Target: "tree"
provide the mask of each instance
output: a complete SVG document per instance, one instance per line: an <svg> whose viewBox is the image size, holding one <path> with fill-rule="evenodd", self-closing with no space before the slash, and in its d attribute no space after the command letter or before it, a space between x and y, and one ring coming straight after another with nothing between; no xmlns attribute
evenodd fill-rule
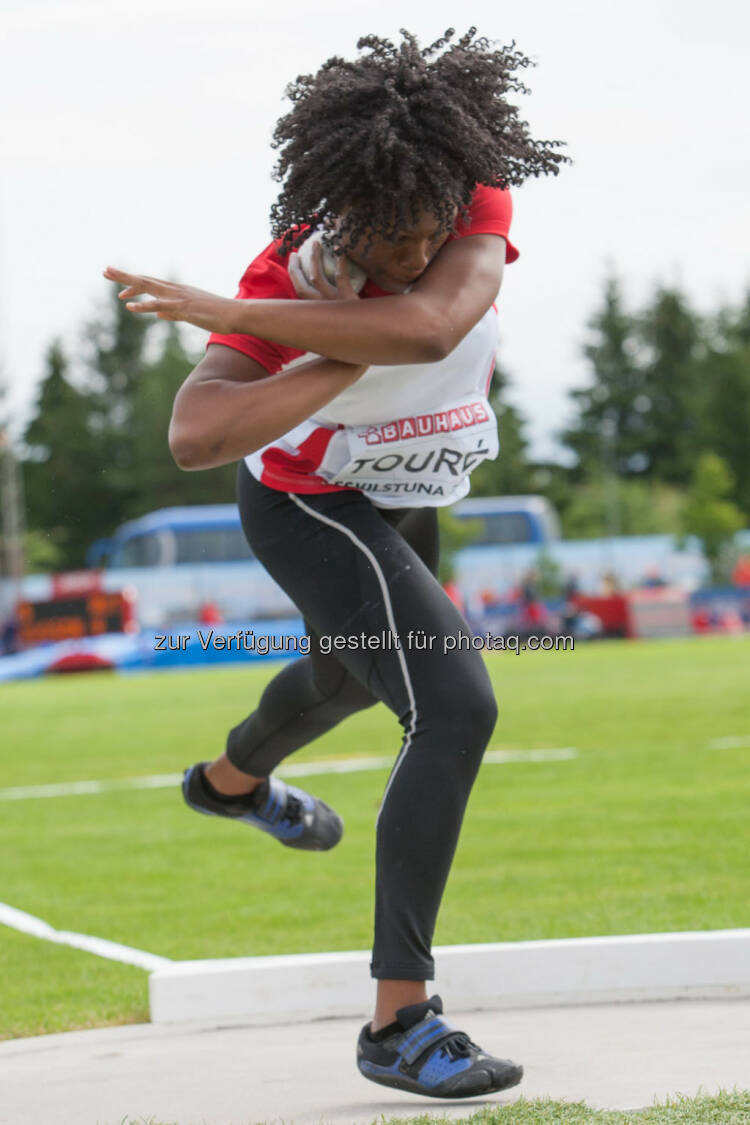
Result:
<svg viewBox="0 0 750 1125"><path fill-rule="evenodd" d="M0 368L0 432L6 431L9 420L7 413L7 407L6 400L8 392L8 386L6 378L2 368Z"/></svg>
<svg viewBox="0 0 750 1125"><path fill-rule="evenodd" d="M150 320L130 314L119 299L113 286L109 316L89 324L86 333L89 344L89 369L96 387L92 402L92 423L106 443L108 459L102 470L111 490L112 501L103 535L128 518L135 518L156 507L234 500L235 464L199 472L184 472L175 465L168 447L168 430L175 394L200 357L186 353L178 324Z"/></svg>
<svg viewBox="0 0 750 1125"><path fill-rule="evenodd" d="M534 569L536 573L536 587L539 596L543 598L557 598L562 595L565 583L563 568L550 552L547 547L543 547L537 555Z"/></svg>
<svg viewBox="0 0 750 1125"><path fill-rule="evenodd" d="M90 424L90 403L86 393L74 387L67 377L68 362L60 342L54 340L45 356L46 372L38 390L35 412L22 437L28 449L24 465L24 476L28 527L50 535L62 566L69 568L83 566L87 547L100 532L102 517L108 512L111 499L110 487L102 472L103 454L99 437L93 433Z"/></svg>
<svg viewBox="0 0 750 1125"><path fill-rule="evenodd" d="M735 482L732 497L742 509L746 518L750 523L750 292L748 292L740 309L721 309L713 323L709 347L702 365L701 375L706 391L707 402L703 418L707 444L726 459Z"/></svg>
<svg viewBox="0 0 750 1125"><path fill-rule="evenodd" d="M177 467L168 448L168 431L175 395L187 376L198 360L184 350L177 323L169 323L162 349L153 363L143 365L131 386L128 429L133 443L130 473L131 488L127 508L127 516L138 516L156 506L234 501L235 464L198 472L185 472Z"/></svg>
<svg viewBox="0 0 750 1125"><path fill-rule="evenodd" d="M602 463L604 438L609 434L612 449L613 467L618 475L632 475L642 473L647 466L644 450L645 423L644 411L648 406L642 371L637 361L638 347L635 317L625 310L619 281L614 276L606 279L603 307L590 320L588 326L592 335L582 350L591 367L593 379L588 387L569 391L578 412L573 424L560 434L560 440L574 451L578 459L578 476L584 476L599 469Z"/></svg>
<svg viewBox="0 0 750 1125"><path fill-rule="evenodd" d="M197 473L185 473L175 465L168 447L168 430L175 394L197 361L184 350L178 325L149 322L128 313L113 291L107 312L87 324L83 335L89 347L75 382L69 374L69 363L59 342L53 342L46 356L46 373L39 389L34 414L24 433L29 520L28 544L34 564L70 568L84 566L87 549L95 540L111 534L120 524L157 507L233 500L236 467L231 465Z"/></svg>
<svg viewBox="0 0 750 1125"><path fill-rule="evenodd" d="M643 535L663 533L679 534L682 529L681 513L684 502L684 493L672 486L646 480L622 479L617 484L618 535ZM578 538L601 537L608 533L608 508L611 502L611 483L601 474L592 474L573 488L567 503L560 513L564 538Z"/></svg>
<svg viewBox="0 0 750 1125"><path fill-rule="evenodd" d="M104 419L114 431L121 429L143 364L149 334L157 323L149 318L135 315L127 310L124 302L118 299L116 287L109 286L108 313L85 324L83 335L88 345L87 364L100 391L99 408Z"/></svg>
<svg viewBox="0 0 750 1125"><path fill-rule="evenodd" d="M99 470L109 494L107 513L110 529L116 526L137 508L137 487L134 477L134 469L137 463L137 438L132 425L133 400L144 364L147 341L155 323L149 318L133 315L118 298L116 287L109 286L109 303L105 314L89 322L84 329L84 339L87 344L86 366L88 371L89 426L100 439L102 458Z"/></svg>
<svg viewBox="0 0 750 1125"><path fill-rule="evenodd" d="M462 518L455 516L449 507L442 507L437 509L440 543L440 554L438 566L438 579L443 584L453 580L455 573L455 555L463 548L471 545L479 536L482 530L482 520Z"/></svg>
<svg viewBox="0 0 750 1125"><path fill-rule="evenodd" d="M710 384L708 402L703 421L711 447L721 455L729 467L734 484L732 496L744 513L746 520L750 523L750 346L740 350L727 353L711 353L706 364L706 379Z"/></svg>
<svg viewBox="0 0 750 1125"><path fill-rule="evenodd" d="M519 411L505 399L511 380L497 363L494 370L490 402L498 418L499 456L493 461L484 461L472 475L472 496L490 496L524 494L533 491L531 476L532 468L527 456L528 443L524 434L525 421Z"/></svg>
<svg viewBox="0 0 750 1125"><path fill-rule="evenodd" d="M676 485L687 485L697 453L706 448L708 441L704 425L708 396L703 376L706 350L704 325L678 289L658 288L643 311L635 315L624 308L619 282L614 277L606 281L603 307L588 323L594 335L583 350L592 368L593 382L587 387L569 392L577 407L577 419L560 437L578 456L578 476L585 479L609 460L609 470L619 478L638 478L662 481Z"/></svg>
<svg viewBox="0 0 750 1125"><path fill-rule="evenodd" d="M724 342L725 347L737 347L744 348L750 346L750 287L744 294L743 303L737 308L722 308L719 312L716 319L716 333Z"/></svg>
<svg viewBox="0 0 750 1125"><path fill-rule="evenodd" d="M725 461L715 453L708 452L701 455L695 468L689 496L683 511L683 524L685 532L695 535L701 542L703 553L711 568L712 579L716 582L725 581L733 561L728 555L735 535L744 525L743 513L727 498L733 487L732 475Z"/></svg>
<svg viewBox="0 0 750 1125"><path fill-rule="evenodd" d="M26 573L31 574L39 573L43 574L64 569L65 565L65 551L52 533L40 530L30 530L25 533L23 542L26 561Z"/></svg>
<svg viewBox="0 0 750 1125"><path fill-rule="evenodd" d="M689 306L683 294L677 289L658 288L647 309L637 318L637 334L642 350L642 453L645 459L644 469L649 477L676 484L688 484L695 462L696 453L706 447L706 438L702 423L706 402L705 384L701 377L704 347L701 321Z"/></svg>
<svg viewBox="0 0 750 1125"><path fill-rule="evenodd" d="M5 401L7 394L7 385L3 374L0 369L0 575L18 581L22 578L25 569L24 548L24 510L22 485L16 455L8 429L8 420L5 410ZM0 598L0 625L4 618L6 607Z"/></svg>

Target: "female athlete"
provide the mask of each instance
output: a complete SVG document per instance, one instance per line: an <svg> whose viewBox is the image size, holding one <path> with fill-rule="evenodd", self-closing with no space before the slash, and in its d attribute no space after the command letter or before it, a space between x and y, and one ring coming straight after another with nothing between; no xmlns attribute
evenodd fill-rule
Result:
<svg viewBox="0 0 750 1125"><path fill-rule="evenodd" d="M425 988L435 975L430 943L467 801L497 717L495 698L481 654L469 646L470 628L437 582L437 509L467 494L471 469L497 453L496 423L487 399L497 340L495 301L505 266L519 255L509 240L510 186L560 169L559 142L534 141L506 95L526 89L515 74L530 61L511 47L496 48L472 30L454 42L452 29L425 50L405 31L399 45L367 35L354 62L335 57L287 88L293 107L277 124L273 140L281 152L276 173L284 188L272 210L274 241L246 268L235 300L108 267L104 276L126 286L119 295L132 311L195 324L211 331L207 351L176 396L168 443L179 467L193 471L238 461L237 496L243 527L252 551L299 608L312 643L310 654L287 664L268 684L255 711L229 731L224 754L186 769L182 792L192 809L253 824L291 848L331 849L342 836L343 822L325 803L272 775L278 763L352 714L381 701L397 715L405 733L377 815L375 924L371 972L378 982L375 1016L360 1032L356 1059L363 1076L388 1086L438 1097L467 1097L503 1089L521 1081L521 1066L489 1055L442 1019L442 1002ZM337 262L334 281L327 277L319 243L304 270L297 250L315 230ZM359 292L351 282L350 262L368 278ZM419 631L428 638L426 648L412 643ZM319 638L340 638L336 649Z"/></svg>

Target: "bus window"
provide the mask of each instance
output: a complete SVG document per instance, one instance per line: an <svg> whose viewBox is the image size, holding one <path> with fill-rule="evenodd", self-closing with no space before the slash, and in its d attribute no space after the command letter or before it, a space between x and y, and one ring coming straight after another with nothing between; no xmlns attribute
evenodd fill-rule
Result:
<svg viewBox="0 0 750 1125"><path fill-rule="evenodd" d="M123 544L115 561L117 566L126 567L146 567L157 566L162 563L162 557L161 542L159 536L153 534L146 533L132 537Z"/></svg>
<svg viewBox="0 0 750 1125"><path fill-rule="evenodd" d="M533 529L526 513L515 512L488 514L480 518L483 526L482 533L470 544L474 546L496 544L515 544L533 541Z"/></svg>
<svg viewBox="0 0 750 1125"><path fill-rule="evenodd" d="M211 527L203 529L181 529L174 532L176 543L176 563L210 563L252 560L253 555L245 539L243 531L240 527Z"/></svg>
<svg viewBox="0 0 750 1125"><path fill-rule="evenodd" d="M534 495L471 498L458 502L453 510L456 517L478 521L482 530L469 546L505 546L533 543L542 544L557 541L560 537L559 519L553 507L546 498Z"/></svg>

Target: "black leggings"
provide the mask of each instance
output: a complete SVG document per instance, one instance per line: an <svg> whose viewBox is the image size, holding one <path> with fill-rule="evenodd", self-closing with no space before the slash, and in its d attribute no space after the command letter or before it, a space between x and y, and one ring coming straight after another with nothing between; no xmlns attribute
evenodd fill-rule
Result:
<svg viewBox="0 0 750 1125"><path fill-rule="evenodd" d="M458 645L444 653L444 637L471 636L469 627L435 578L438 554L437 518L434 508L377 510L364 493L355 490L311 495L279 492L257 482L241 461L237 481L238 503L245 534L255 555L301 611L311 642L310 654L286 664L267 686L256 711L228 733L227 756L238 769L256 776L267 776L284 758L337 725L344 717L382 701L398 716L405 736L389 779L377 818L375 930L371 974L378 979L428 980L435 976L431 945L437 913L455 851L467 800L498 715L494 695L481 653ZM325 655L319 639L338 635L357 639L356 646ZM425 651L408 644L409 631L424 633L430 646ZM361 634L381 639L377 648L363 646ZM388 633L399 636L400 648L387 648Z"/></svg>

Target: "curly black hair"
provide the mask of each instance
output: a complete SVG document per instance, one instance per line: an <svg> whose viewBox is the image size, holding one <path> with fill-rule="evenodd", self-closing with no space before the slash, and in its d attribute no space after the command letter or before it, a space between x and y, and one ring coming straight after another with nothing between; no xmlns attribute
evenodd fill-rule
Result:
<svg viewBox="0 0 750 1125"><path fill-rule="evenodd" d="M313 75L301 75L285 89L294 107L275 124L273 146L281 151L273 176L285 185L271 211L273 237L282 239L282 255L300 244L310 232L299 230L303 225L332 227L333 220L348 208L339 230L353 241L377 234L393 241L402 228L416 222L421 207L436 215L442 232L452 228L456 206L464 218L476 184L506 188L542 174L555 174L569 158L554 150L565 142L533 140L516 107L506 100L508 93L529 93L514 72L534 64L511 45L496 47L472 28L452 45L453 29L422 50L415 36L402 29L403 42L398 45L370 34L359 39L357 48L369 52L352 62L334 55Z"/></svg>

